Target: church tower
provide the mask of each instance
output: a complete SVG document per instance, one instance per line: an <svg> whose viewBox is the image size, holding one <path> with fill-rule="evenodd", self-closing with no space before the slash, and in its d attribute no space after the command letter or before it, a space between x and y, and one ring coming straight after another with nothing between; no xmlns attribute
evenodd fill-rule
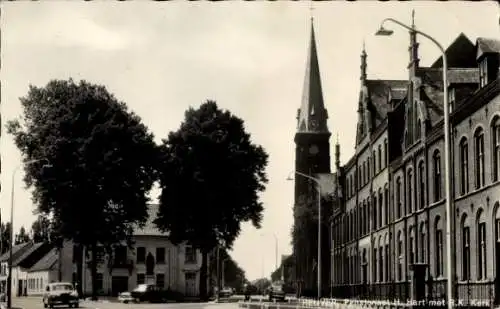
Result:
<svg viewBox="0 0 500 309"><path fill-rule="evenodd" d="M314 177L319 173L330 173L330 146L329 141L331 134L328 129L327 123L328 115L324 105L313 21L311 18L311 30L308 54L301 106L297 114L297 131L295 135L296 152L295 171ZM316 277L318 250L317 243L317 216L299 216L305 212L317 214L317 191L315 182L303 176L295 175L295 196L294 213L295 227L300 226L299 235L293 243L296 267L296 278L302 292L310 291L315 295L317 287ZM329 259L328 244L320 246L327 252L322 255L321 272L326 275L322 281L322 288L328 287L329 281ZM324 230L322 240L327 239L328 230Z"/></svg>

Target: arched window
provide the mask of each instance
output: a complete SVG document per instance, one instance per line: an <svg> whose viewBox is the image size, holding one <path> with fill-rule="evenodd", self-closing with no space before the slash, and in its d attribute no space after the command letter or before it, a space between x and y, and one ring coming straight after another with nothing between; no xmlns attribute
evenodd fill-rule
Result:
<svg viewBox="0 0 500 309"><path fill-rule="evenodd" d="M363 203L365 211L365 234L369 232L370 230L370 219L369 215L370 211L370 204L369 200L365 200Z"/></svg>
<svg viewBox="0 0 500 309"><path fill-rule="evenodd" d="M486 228L485 215L482 209L479 209L477 215L477 246L478 276L478 280L483 280L487 278L487 267L486 236Z"/></svg>
<svg viewBox="0 0 500 309"><path fill-rule="evenodd" d="M378 265L379 273L379 281L382 282L384 281L384 249L383 244L381 239L379 237L379 245L380 243L379 252L379 267Z"/></svg>
<svg viewBox="0 0 500 309"><path fill-rule="evenodd" d="M384 188L384 224L388 224L389 222L389 191L387 183Z"/></svg>
<svg viewBox="0 0 500 309"><path fill-rule="evenodd" d="M415 231L414 227L410 227L409 232L409 264L412 264L417 261L415 261L415 255L416 251L415 244L415 234L414 236Z"/></svg>
<svg viewBox="0 0 500 309"><path fill-rule="evenodd" d="M407 213L412 213L413 211L413 176L411 168L407 173L407 190L408 194L407 199Z"/></svg>
<svg viewBox="0 0 500 309"><path fill-rule="evenodd" d="M459 150L460 158L460 191L461 195L468 193L469 189L468 160L468 144L467 140L464 136L460 142L460 152Z"/></svg>
<svg viewBox="0 0 500 309"><path fill-rule="evenodd" d="M370 160L368 157L367 162L367 167L366 174L367 172L366 183L368 183L369 182L371 178L371 173L372 175L370 165Z"/></svg>
<svg viewBox="0 0 500 309"><path fill-rule="evenodd" d="M378 254L377 247L374 247L373 250L373 266L372 268L373 282L377 282L377 277L378 271L377 273L378 258Z"/></svg>
<svg viewBox="0 0 500 309"><path fill-rule="evenodd" d="M403 213L402 208L402 204L401 197L402 189L401 178L399 177L397 177L396 182L396 204L396 215L398 219L402 217Z"/></svg>
<svg viewBox="0 0 500 309"><path fill-rule="evenodd" d="M368 283L368 263L367 252L366 248L363 249L362 258L362 283Z"/></svg>
<svg viewBox="0 0 500 309"><path fill-rule="evenodd" d="M378 169L376 168L380 168L380 164L378 167L377 164L377 159L376 152L374 149L372 153L373 167L373 174L375 175L378 171Z"/></svg>
<svg viewBox="0 0 500 309"><path fill-rule="evenodd" d="M420 161L418 166L418 170L419 192L419 209L421 209L425 207L425 169L424 162Z"/></svg>
<svg viewBox="0 0 500 309"><path fill-rule="evenodd" d="M384 167L386 167L388 165L389 157L388 144L387 139L384 139L384 162L385 160Z"/></svg>
<svg viewBox="0 0 500 309"><path fill-rule="evenodd" d="M403 244L403 239L401 231L398 231L397 238L397 280L402 282L403 278L403 251L404 253Z"/></svg>
<svg viewBox="0 0 500 309"><path fill-rule="evenodd" d="M434 202L440 201L441 197L441 183L442 179L441 175L441 159L440 154L438 150L436 150L433 155L433 180L434 188L433 186L434 192Z"/></svg>
<svg viewBox="0 0 500 309"><path fill-rule="evenodd" d="M435 273L436 277L442 277L443 275L444 262L443 257L443 232L440 217L438 216L435 221L434 227L435 243L435 253L436 251L435 258L436 271Z"/></svg>
<svg viewBox="0 0 500 309"><path fill-rule="evenodd" d="M420 254L421 252L420 260L422 263L426 263L427 261L427 236L425 223L422 222L420 226Z"/></svg>
<svg viewBox="0 0 500 309"><path fill-rule="evenodd" d="M382 147L379 143L378 148L378 166L379 170L382 170L383 166L382 168Z"/></svg>
<svg viewBox="0 0 500 309"><path fill-rule="evenodd" d="M361 202L359 205L360 212L359 219L359 223L361 236L364 235L365 231L364 230L364 219L365 221L364 214L364 206Z"/></svg>
<svg viewBox="0 0 500 309"><path fill-rule="evenodd" d="M461 229L462 257L462 280L466 281L471 279L470 274L470 266L471 260L470 256L471 252L470 243L470 229L468 224L467 215L464 214L461 219L460 224L461 222Z"/></svg>
<svg viewBox="0 0 500 309"><path fill-rule="evenodd" d="M379 188L378 193L378 198L379 206L378 204L379 209L378 214L378 218L379 226L382 226L383 224L382 220L384 215L383 212L383 196L382 189Z"/></svg>
<svg viewBox="0 0 500 309"><path fill-rule="evenodd" d="M390 257L391 257L389 249L389 243L388 236L386 233L385 238L385 253L384 251L385 258L384 277L384 281L388 282L391 280L390 277Z"/></svg>
<svg viewBox="0 0 500 309"><path fill-rule="evenodd" d="M378 218L377 207L378 209L377 197L376 193L373 193L372 205L373 215L373 221L374 229L377 229L379 225L377 218Z"/></svg>
<svg viewBox="0 0 500 309"><path fill-rule="evenodd" d="M417 140L421 138L421 129L422 131L421 125L421 121L419 118L417 121L417 127L416 131L417 130L416 134Z"/></svg>
<svg viewBox="0 0 500 309"><path fill-rule="evenodd" d="M475 175L476 189L478 189L485 185L485 180L484 157L484 132L482 128L478 128L474 134L475 160Z"/></svg>
<svg viewBox="0 0 500 309"><path fill-rule="evenodd" d="M497 181L500 180L500 116L496 116L493 120L491 126L492 134L491 132L492 140L492 159L493 177L493 181Z"/></svg>

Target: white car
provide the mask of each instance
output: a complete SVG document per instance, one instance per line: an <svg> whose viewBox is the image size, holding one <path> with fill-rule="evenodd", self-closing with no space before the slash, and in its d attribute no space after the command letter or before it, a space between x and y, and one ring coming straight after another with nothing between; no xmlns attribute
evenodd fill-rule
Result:
<svg viewBox="0 0 500 309"><path fill-rule="evenodd" d="M54 306L66 306L78 308L79 306L79 298L78 293L74 288L73 284L66 282L57 282L55 283L51 283L47 285L45 291L43 295L43 302L44 308L54 308Z"/></svg>
<svg viewBox="0 0 500 309"><path fill-rule="evenodd" d="M136 301L132 296L130 292L123 292L119 294L118 299L119 302L127 304L127 303L131 303Z"/></svg>

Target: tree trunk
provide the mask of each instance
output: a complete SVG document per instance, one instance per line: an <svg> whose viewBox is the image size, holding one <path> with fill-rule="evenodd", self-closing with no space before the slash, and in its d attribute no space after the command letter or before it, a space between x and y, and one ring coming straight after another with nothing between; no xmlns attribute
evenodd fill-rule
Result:
<svg viewBox="0 0 500 309"><path fill-rule="evenodd" d="M84 248L82 245L78 245L78 253L76 258L77 270L77 291L80 298L83 296L83 261Z"/></svg>
<svg viewBox="0 0 500 309"><path fill-rule="evenodd" d="M208 298L207 297L207 270L208 262L207 264L208 256L208 252L206 249L202 249L202 262L200 270L200 278L199 289L200 299L205 302Z"/></svg>
<svg viewBox="0 0 500 309"><path fill-rule="evenodd" d="M92 300L96 300L98 299L97 294L97 245L92 243L91 248L91 252L92 256L91 263L91 276L92 290L92 294L91 298Z"/></svg>

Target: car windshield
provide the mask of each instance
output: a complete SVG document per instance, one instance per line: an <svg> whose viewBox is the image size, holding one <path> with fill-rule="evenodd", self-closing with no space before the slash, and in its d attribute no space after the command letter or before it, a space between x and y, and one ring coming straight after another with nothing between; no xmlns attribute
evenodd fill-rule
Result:
<svg viewBox="0 0 500 309"><path fill-rule="evenodd" d="M146 291L148 287L148 285L146 284L141 284L137 286L135 290L135 291L142 292Z"/></svg>
<svg viewBox="0 0 500 309"><path fill-rule="evenodd" d="M69 291L73 290L73 286L70 284L54 284L56 285L52 285L52 290L55 291Z"/></svg>

